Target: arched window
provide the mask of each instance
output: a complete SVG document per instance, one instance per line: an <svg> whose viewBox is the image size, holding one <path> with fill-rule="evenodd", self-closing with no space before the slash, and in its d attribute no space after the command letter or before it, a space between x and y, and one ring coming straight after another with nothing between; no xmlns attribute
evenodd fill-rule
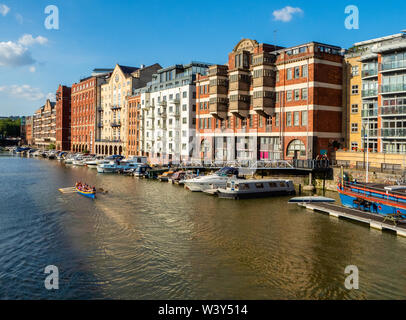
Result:
<svg viewBox="0 0 406 320"><path fill-rule="evenodd" d="M297 156L306 156L306 148L303 142L299 140L294 140L290 142L287 148L287 156L290 157L294 157L296 152Z"/></svg>

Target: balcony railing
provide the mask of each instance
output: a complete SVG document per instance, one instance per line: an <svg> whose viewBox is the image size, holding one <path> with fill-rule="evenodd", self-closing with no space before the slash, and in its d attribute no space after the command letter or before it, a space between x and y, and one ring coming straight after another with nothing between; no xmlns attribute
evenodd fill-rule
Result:
<svg viewBox="0 0 406 320"><path fill-rule="evenodd" d="M366 137L368 136L369 138L373 137L377 137L378 135L378 129L371 129L367 130L363 129L361 131L361 137L367 138Z"/></svg>
<svg viewBox="0 0 406 320"><path fill-rule="evenodd" d="M406 128L390 128L388 129L381 129L381 133L382 137L401 137L406 138Z"/></svg>
<svg viewBox="0 0 406 320"><path fill-rule="evenodd" d="M103 127L103 123L101 122L98 123L98 128L102 128Z"/></svg>
<svg viewBox="0 0 406 320"><path fill-rule="evenodd" d="M381 93L401 92L406 92L406 83L402 84L390 85L381 85Z"/></svg>
<svg viewBox="0 0 406 320"><path fill-rule="evenodd" d="M175 104L180 104L180 99L179 98L175 98L169 101L172 103Z"/></svg>
<svg viewBox="0 0 406 320"><path fill-rule="evenodd" d="M378 74L378 70L376 69L372 69L374 70L363 70L361 74L362 74L362 78L370 77L375 76L379 75Z"/></svg>
<svg viewBox="0 0 406 320"><path fill-rule="evenodd" d="M113 127L120 127L121 125L121 121L113 121L109 123L111 124L110 125Z"/></svg>
<svg viewBox="0 0 406 320"><path fill-rule="evenodd" d="M119 105L112 105L111 108L113 110L117 110L121 109L121 106Z"/></svg>
<svg viewBox="0 0 406 320"><path fill-rule="evenodd" d="M377 117L378 115L378 110L377 108L375 109L366 109L361 111L362 118L363 117Z"/></svg>
<svg viewBox="0 0 406 320"><path fill-rule="evenodd" d="M392 70L397 69L405 69L406 67L406 60L398 60L400 61L395 61L387 63L382 63L381 66L381 70L384 71Z"/></svg>
<svg viewBox="0 0 406 320"><path fill-rule="evenodd" d="M377 96L378 94L378 90L376 89L371 89L367 90L362 90L362 98L371 97Z"/></svg>
<svg viewBox="0 0 406 320"><path fill-rule="evenodd" d="M120 143L123 141L120 139L114 139L108 140L110 139L96 139L95 142L111 143Z"/></svg>
<svg viewBox="0 0 406 320"><path fill-rule="evenodd" d="M167 105L167 101L163 100L164 101L160 101L158 104L161 106L166 106Z"/></svg>
<svg viewBox="0 0 406 320"><path fill-rule="evenodd" d="M380 114L384 116L387 115L406 115L406 105L396 105L394 106L382 106L380 110L381 110Z"/></svg>

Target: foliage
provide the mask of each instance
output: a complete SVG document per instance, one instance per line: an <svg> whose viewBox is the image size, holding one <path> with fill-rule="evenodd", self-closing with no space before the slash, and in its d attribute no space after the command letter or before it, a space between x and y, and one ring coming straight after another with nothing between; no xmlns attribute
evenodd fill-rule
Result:
<svg viewBox="0 0 406 320"><path fill-rule="evenodd" d="M51 144L53 143L49 144L47 148L50 150L55 150L56 148L55 144Z"/></svg>
<svg viewBox="0 0 406 320"><path fill-rule="evenodd" d="M7 119L0 119L0 134L4 137L19 137L20 135L20 126L21 120L19 119L14 120L10 118L5 118Z"/></svg>

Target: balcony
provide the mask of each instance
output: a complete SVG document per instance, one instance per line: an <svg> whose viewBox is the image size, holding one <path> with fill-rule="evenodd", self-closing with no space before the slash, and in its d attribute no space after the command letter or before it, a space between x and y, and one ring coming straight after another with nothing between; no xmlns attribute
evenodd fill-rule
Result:
<svg viewBox="0 0 406 320"><path fill-rule="evenodd" d="M111 127L120 127L121 126L121 122L119 119L118 121L114 121L110 122Z"/></svg>
<svg viewBox="0 0 406 320"><path fill-rule="evenodd" d="M275 103L275 98L273 97L260 97L258 98L254 98L253 101L253 110L262 115L266 117L271 115L274 113Z"/></svg>
<svg viewBox="0 0 406 320"><path fill-rule="evenodd" d="M361 76L362 78L377 77L378 73L378 70L376 69L372 69L374 70L364 70L361 72Z"/></svg>
<svg viewBox="0 0 406 320"><path fill-rule="evenodd" d="M224 65L213 65L209 67L209 76L227 76L228 74L228 67Z"/></svg>
<svg viewBox="0 0 406 320"><path fill-rule="evenodd" d="M164 101L161 101L157 104L160 106L167 106L167 101L163 100Z"/></svg>
<svg viewBox="0 0 406 320"><path fill-rule="evenodd" d="M95 142L110 143L119 143L124 142L120 139L96 139Z"/></svg>
<svg viewBox="0 0 406 320"><path fill-rule="evenodd" d="M103 108L99 106L98 108L97 106L97 111L99 112L103 112Z"/></svg>
<svg viewBox="0 0 406 320"><path fill-rule="evenodd" d="M210 113L213 117L221 119L225 119L227 117L228 103L228 99L226 98L221 98L217 97L219 98L211 98L210 100L209 109Z"/></svg>
<svg viewBox="0 0 406 320"><path fill-rule="evenodd" d="M378 115L378 109L376 108L372 109L365 109L361 111L362 118L364 118L377 117Z"/></svg>
<svg viewBox="0 0 406 320"><path fill-rule="evenodd" d="M175 117L178 118L180 117L180 111L178 110L173 110L168 112L169 116Z"/></svg>
<svg viewBox="0 0 406 320"><path fill-rule="evenodd" d="M112 105L110 106L111 110L117 110L121 109L121 106L119 105Z"/></svg>
<svg viewBox="0 0 406 320"><path fill-rule="evenodd" d="M232 95L230 98L229 107L229 111L237 116L245 118L247 117L249 113L250 103L250 96L246 95L238 95L238 98L236 99Z"/></svg>
<svg viewBox="0 0 406 320"><path fill-rule="evenodd" d="M180 103L180 98L173 98L175 99L171 99L170 102L171 103L177 105L181 104Z"/></svg>
<svg viewBox="0 0 406 320"><path fill-rule="evenodd" d="M262 77L253 78L253 87L261 87L265 86L270 87L274 87L275 85L275 77L271 76L260 76Z"/></svg>
<svg viewBox="0 0 406 320"><path fill-rule="evenodd" d="M406 138L406 128L390 128L386 129L381 129L381 136L385 138L391 137L392 138Z"/></svg>
<svg viewBox="0 0 406 320"><path fill-rule="evenodd" d="M222 94L227 95L228 91L228 82L225 80L218 80L214 83L216 84L210 84L209 89L209 91L210 95L215 94Z"/></svg>
<svg viewBox="0 0 406 320"><path fill-rule="evenodd" d="M101 122L100 122L97 124L98 128L102 128L103 127L103 123Z"/></svg>
<svg viewBox="0 0 406 320"><path fill-rule="evenodd" d="M397 70L404 69L406 69L406 60L398 60L400 61L395 61L387 63L382 63L381 66L381 72Z"/></svg>
<svg viewBox="0 0 406 320"><path fill-rule="evenodd" d="M382 106L380 110L380 114L383 116L403 115L405 115L406 117L406 105L396 105L394 106Z"/></svg>
<svg viewBox="0 0 406 320"><path fill-rule="evenodd" d="M371 129L367 130L363 129L361 131L361 137L362 137L366 138L368 135L368 138L374 138L378 137L378 129Z"/></svg>
<svg viewBox="0 0 406 320"><path fill-rule="evenodd" d="M377 97L378 93L378 90L376 89L371 89L367 90L362 90L362 98L366 98Z"/></svg>
<svg viewBox="0 0 406 320"><path fill-rule="evenodd" d="M384 94L402 92L406 92L406 83L402 84L388 85L381 85L381 93Z"/></svg>

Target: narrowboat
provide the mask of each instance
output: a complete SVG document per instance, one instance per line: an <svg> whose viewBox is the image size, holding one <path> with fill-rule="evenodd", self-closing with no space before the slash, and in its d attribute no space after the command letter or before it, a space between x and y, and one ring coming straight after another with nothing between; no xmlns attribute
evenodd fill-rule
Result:
<svg viewBox="0 0 406 320"><path fill-rule="evenodd" d="M351 182L346 179L342 179L338 184L337 189L343 206L357 209L373 213L385 215L390 214L401 214L406 216L406 185L389 185L373 183L363 183L355 181Z"/></svg>
<svg viewBox="0 0 406 320"><path fill-rule="evenodd" d="M230 199L237 199L260 198L276 196L293 195L295 194L295 190L294 186L293 181L289 180L279 179L250 180L239 179L230 179L227 183L226 188L220 188L216 191L219 198Z"/></svg>

